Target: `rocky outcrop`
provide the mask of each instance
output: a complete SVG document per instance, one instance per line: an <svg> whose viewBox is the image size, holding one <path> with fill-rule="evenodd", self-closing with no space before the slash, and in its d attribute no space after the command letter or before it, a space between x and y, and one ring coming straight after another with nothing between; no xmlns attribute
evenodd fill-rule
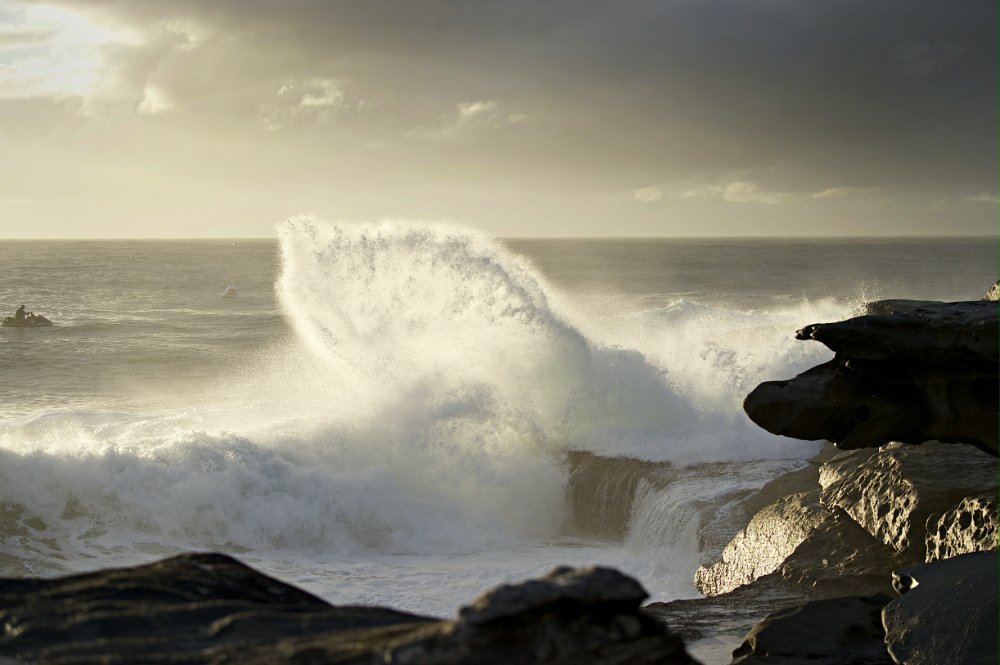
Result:
<svg viewBox="0 0 1000 665"><path fill-rule="evenodd" d="M996 301L1000 300L1000 280L998 280L986 293L983 298L983 300L990 301Z"/></svg>
<svg viewBox="0 0 1000 665"><path fill-rule="evenodd" d="M785 665L812 665L816 663L827 665L892 665L892 660L886 650L881 617L883 608L890 599L885 594L866 597L846 597L813 601L770 614L748 633L742 645L734 651L732 665L780 664Z"/></svg>
<svg viewBox="0 0 1000 665"><path fill-rule="evenodd" d="M886 645L895 662L910 665L939 665L943 663L976 665L998 662L998 556L995 551L962 555L942 561L918 565L898 571L895 575L895 583L902 595L888 604L883 611L883 624L886 630Z"/></svg>
<svg viewBox="0 0 1000 665"><path fill-rule="evenodd" d="M222 554L190 554L148 565L48 580L0 579L0 661L88 664L160 663L211 664L320 663L439 665L533 663L692 663L679 637L638 609L646 594L638 583L610 568L556 569L546 577L489 591L461 610L456 620L439 620L381 608L332 606L315 597L263 575Z"/></svg>
<svg viewBox="0 0 1000 665"><path fill-rule="evenodd" d="M723 550L722 560L710 565L698 567L695 577L695 584L701 592L709 596L725 593L775 571L809 535L819 527L828 516L818 502L818 492L794 494L783 498L759 511L746 527L737 534Z"/></svg>
<svg viewBox="0 0 1000 665"><path fill-rule="evenodd" d="M769 612L835 598L893 593L893 570L924 561L932 553L931 542L952 557L961 547L996 548L996 492L999 460L971 446L930 442L919 447L894 443L875 449L820 454L810 467L769 483L769 501L723 549L719 561L704 564L696 574L696 584L708 598L676 601L649 606L645 610L682 632L686 640L733 640L733 645ZM769 630L761 641L751 640L739 656L747 663L798 663L810 658L797 650L796 638L805 628L791 630L792 623L779 623L788 630L788 644L779 647L781 630ZM810 617L822 626L831 621L869 622L863 612L852 619L838 610L821 619L819 609L839 606L819 603L793 618L806 626ZM843 662L888 662L888 652L872 647L869 661L843 651ZM836 638L831 634L816 662L836 662ZM882 644L867 635L869 646Z"/></svg>
<svg viewBox="0 0 1000 665"><path fill-rule="evenodd" d="M941 514L933 514L927 519L926 550L926 562L949 558L961 554L982 551L997 550L1000 545L998 538L998 498L995 493L990 495L963 498L956 507Z"/></svg>
<svg viewBox="0 0 1000 665"><path fill-rule="evenodd" d="M967 497L996 493L999 468L996 458L966 445L947 445L930 441L922 446L910 446L896 443L890 444L870 454L861 452L824 464L820 469L821 500L824 506L842 509L859 525L877 539L901 554L905 562L921 562L925 560L928 518L933 514L944 512Z"/></svg>
<svg viewBox="0 0 1000 665"><path fill-rule="evenodd" d="M894 571L892 575L894 590L900 595L892 600L883 594L867 597L844 597L808 601L771 613L748 632L741 646L734 651L732 665L802 665L819 662L834 665L887 665L893 663L911 665L974 665L997 662L998 618L996 597L998 560L996 552L967 554L931 564L920 564Z"/></svg>
<svg viewBox="0 0 1000 665"><path fill-rule="evenodd" d="M804 589L820 587L835 595L857 592L889 591L889 573L898 562L891 550L880 543L841 512L827 510L820 502L818 489L811 492L790 495L764 508L753 517L748 525L724 548L721 561L699 568L694 579L701 593L718 596L772 574L788 583Z"/></svg>
<svg viewBox="0 0 1000 665"><path fill-rule="evenodd" d="M754 422L772 433L809 440L830 440L843 449L874 447L893 441L919 444L929 440L970 443L995 456L998 450L998 371L1000 323L996 301L942 302L890 300L870 304L866 315L840 322L809 325L796 333L798 339L819 341L835 351L834 359L788 380L764 382L746 397L743 408Z"/></svg>

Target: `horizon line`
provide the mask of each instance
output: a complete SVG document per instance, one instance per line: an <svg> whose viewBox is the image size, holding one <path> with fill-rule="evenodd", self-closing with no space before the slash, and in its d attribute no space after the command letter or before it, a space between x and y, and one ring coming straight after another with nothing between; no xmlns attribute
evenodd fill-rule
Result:
<svg viewBox="0 0 1000 665"><path fill-rule="evenodd" d="M767 239L784 240L914 239L954 238L987 239L1000 240L1000 234L930 234L808 235L712 235L708 236L692 235L587 235L579 236L563 235L489 236L496 240L763 240ZM93 242L154 241L249 241L278 240L277 236L266 236L104 236L29 237L0 237L0 242L65 242L70 241Z"/></svg>

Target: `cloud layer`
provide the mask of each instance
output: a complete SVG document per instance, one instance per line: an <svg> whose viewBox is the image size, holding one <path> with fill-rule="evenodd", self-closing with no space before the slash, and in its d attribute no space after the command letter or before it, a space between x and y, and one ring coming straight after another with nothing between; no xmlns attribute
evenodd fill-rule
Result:
<svg viewBox="0 0 1000 665"><path fill-rule="evenodd" d="M785 233L924 233L994 233L997 172L997 6L982 0L961 3L774 0L766 3L719 0L630 0L480 1L212 0L64 0L53 2L0 0L0 145L14 158L0 168L0 235L31 235L20 228L30 221L47 234L161 235L169 223L182 235L206 228L198 216L221 220L218 235L268 235L274 219L311 209L333 217L397 215L453 218L501 235L633 235ZM185 191L164 209L148 210L150 198ZM29 212L3 201L34 200Z"/></svg>

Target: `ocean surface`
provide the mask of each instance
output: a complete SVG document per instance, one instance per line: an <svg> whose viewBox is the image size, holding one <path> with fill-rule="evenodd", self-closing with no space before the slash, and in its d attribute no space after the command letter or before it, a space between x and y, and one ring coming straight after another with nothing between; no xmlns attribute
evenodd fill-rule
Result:
<svg viewBox="0 0 1000 665"><path fill-rule="evenodd" d="M42 576L143 562L186 550L220 550L339 604L377 604L444 617L491 585L543 573L557 564L611 564L637 577L656 601L695 596L693 572L746 523L740 503L771 478L803 464L820 445L772 436L750 423L740 407L744 395L762 380L787 378L833 356L820 344L794 340L796 328L853 315L862 303L878 298L978 299L998 276L997 239L494 240L459 228L420 224L328 225L297 219L279 226L277 241L0 241L0 308L8 315L21 303L56 323L45 329L0 329L0 576ZM221 297L231 283L239 295Z"/></svg>

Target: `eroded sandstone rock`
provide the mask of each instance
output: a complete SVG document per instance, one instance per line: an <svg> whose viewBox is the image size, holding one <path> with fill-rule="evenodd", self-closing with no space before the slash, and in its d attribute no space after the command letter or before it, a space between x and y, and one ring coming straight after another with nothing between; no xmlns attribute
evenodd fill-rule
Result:
<svg viewBox="0 0 1000 665"><path fill-rule="evenodd" d="M827 519L828 513L818 502L818 491L806 493L798 493L782 498L755 514L748 525L735 536L723 549L722 560L708 566L700 566L695 575L695 584L701 592L709 596L725 593L775 571L794 550L817 528Z"/></svg>
<svg viewBox="0 0 1000 665"><path fill-rule="evenodd" d="M998 472L997 459L970 446L930 442L920 446L890 444L869 454L861 451L826 463L820 467L821 502L826 506L840 508L874 537L901 554L905 561L920 562L925 560L926 523L929 517L959 503L964 497L985 495L996 491Z"/></svg>
<svg viewBox="0 0 1000 665"><path fill-rule="evenodd" d="M819 501L819 490L806 493L797 493L781 499L759 511L750 522L724 549L721 561L698 568L695 580L700 591L710 596L726 593L769 575L777 576L786 583L806 589L821 587L824 594L871 593L890 590L889 573L900 563L891 550L876 540L841 511L827 509Z"/></svg>
<svg viewBox="0 0 1000 665"><path fill-rule="evenodd" d="M998 280L986 293L983 298L983 300L990 301L996 301L1000 300L1000 280Z"/></svg>
<svg viewBox="0 0 1000 665"><path fill-rule="evenodd" d="M926 562L949 558L960 554L998 549L998 496L994 493L989 495L964 498L956 507L941 514L934 514L929 517L926 526Z"/></svg>

